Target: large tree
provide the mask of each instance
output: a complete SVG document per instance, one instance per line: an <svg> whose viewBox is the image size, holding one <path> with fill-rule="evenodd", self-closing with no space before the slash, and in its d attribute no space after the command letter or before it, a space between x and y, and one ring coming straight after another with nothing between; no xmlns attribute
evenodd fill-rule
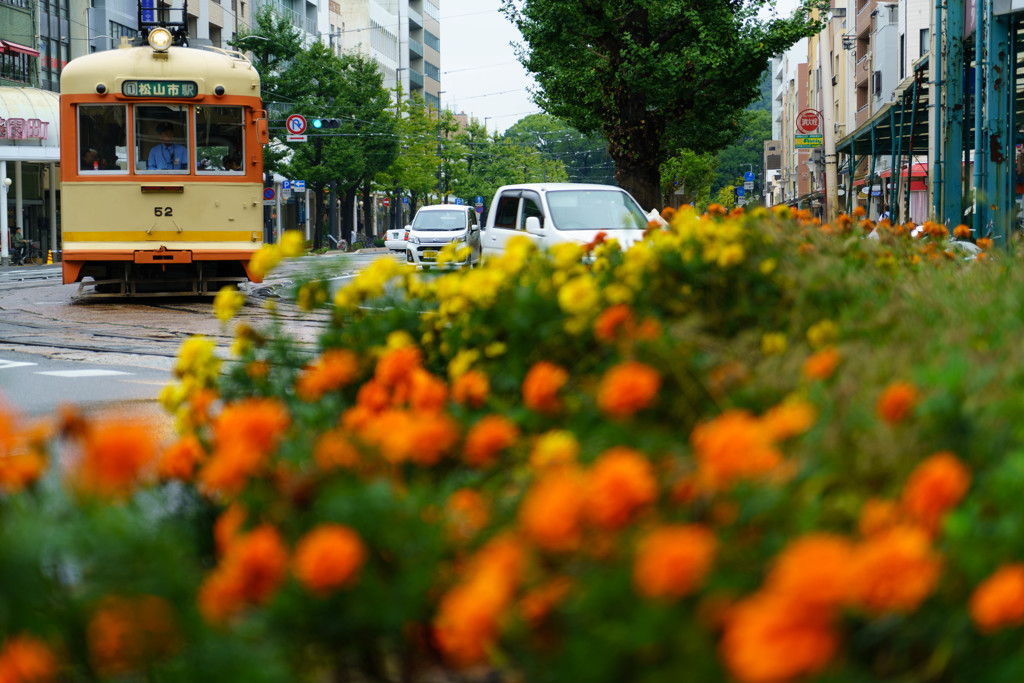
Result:
<svg viewBox="0 0 1024 683"><path fill-rule="evenodd" d="M607 151L608 143L601 134L585 135L563 121L548 114L531 114L519 120L505 131L505 137L537 149L545 159L562 164L569 179L579 183L614 184L614 165Z"/></svg>
<svg viewBox="0 0 1024 683"><path fill-rule="evenodd" d="M502 0L502 10L520 29L526 43L518 47L520 60L539 84L533 99L549 113L562 118L584 133L601 132L607 137L619 184L632 193L646 209L657 207L661 202L659 166L668 153L684 147L699 153L718 150L733 140L738 132L737 114L758 96L760 79L771 57L821 28L809 12L823 0L807 0L790 18L758 19L763 9L774 6L772 0Z"/></svg>

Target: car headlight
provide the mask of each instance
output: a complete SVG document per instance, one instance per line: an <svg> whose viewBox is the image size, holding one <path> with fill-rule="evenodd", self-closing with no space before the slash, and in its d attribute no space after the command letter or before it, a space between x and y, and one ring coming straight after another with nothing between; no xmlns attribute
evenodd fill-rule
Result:
<svg viewBox="0 0 1024 683"><path fill-rule="evenodd" d="M466 242L466 236L467 235L463 234L455 237L452 239L452 243Z"/></svg>
<svg viewBox="0 0 1024 683"><path fill-rule="evenodd" d="M420 244L420 240L419 238L415 236L411 236L409 239L410 243L416 245Z"/></svg>

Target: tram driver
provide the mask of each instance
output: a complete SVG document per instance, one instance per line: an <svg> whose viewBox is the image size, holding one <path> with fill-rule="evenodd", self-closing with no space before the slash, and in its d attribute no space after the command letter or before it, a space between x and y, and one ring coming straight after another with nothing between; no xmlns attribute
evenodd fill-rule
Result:
<svg viewBox="0 0 1024 683"><path fill-rule="evenodd" d="M148 170L183 170L187 168L188 156L188 149L183 145L175 141L174 128L171 123L165 121L158 124L156 129L161 141L152 147L149 154L147 165Z"/></svg>

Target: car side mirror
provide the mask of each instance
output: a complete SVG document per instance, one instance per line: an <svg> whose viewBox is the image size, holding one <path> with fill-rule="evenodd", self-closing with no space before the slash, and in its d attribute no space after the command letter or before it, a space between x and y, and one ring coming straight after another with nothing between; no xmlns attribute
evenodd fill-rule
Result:
<svg viewBox="0 0 1024 683"><path fill-rule="evenodd" d="M543 235L544 233L539 217L534 216L526 217L525 227L527 234Z"/></svg>
<svg viewBox="0 0 1024 683"><path fill-rule="evenodd" d="M406 225L404 228L405 231L409 231L411 230L411 226L410 225Z"/></svg>

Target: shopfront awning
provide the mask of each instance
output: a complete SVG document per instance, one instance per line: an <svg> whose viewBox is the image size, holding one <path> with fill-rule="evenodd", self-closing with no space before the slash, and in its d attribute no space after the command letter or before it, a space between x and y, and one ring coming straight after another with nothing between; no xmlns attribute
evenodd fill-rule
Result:
<svg viewBox="0 0 1024 683"><path fill-rule="evenodd" d="M10 161L59 162L59 96L52 92L35 88L13 87L0 87L0 159Z"/></svg>
<svg viewBox="0 0 1024 683"><path fill-rule="evenodd" d="M39 51L32 48L5 40L0 39L0 54L18 53L36 57L39 57Z"/></svg>

